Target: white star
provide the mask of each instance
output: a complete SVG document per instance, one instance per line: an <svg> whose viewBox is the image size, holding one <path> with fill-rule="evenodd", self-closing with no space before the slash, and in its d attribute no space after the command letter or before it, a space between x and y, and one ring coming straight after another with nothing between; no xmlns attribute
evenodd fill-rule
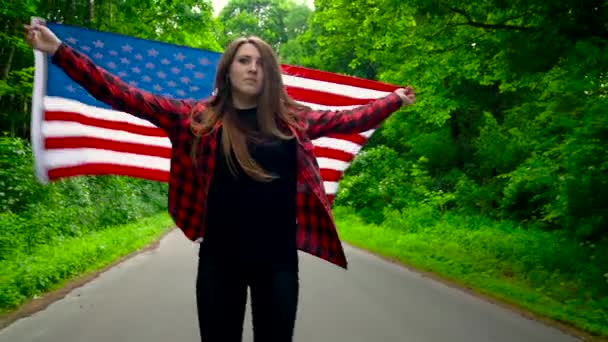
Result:
<svg viewBox="0 0 608 342"><path fill-rule="evenodd" d="M210 59L204 58L199 58L198 60L201 65L208 65L212 63L208 60Z"/></svg>
<svg viewBox="0 0 608 342"><path fill-rule="evenodd" d="M184 96L185 94L186 93L182 90L180 89L176 91L177 94L181 96Z"/></svg>
<svg viewBox="0 0 608 342"><path fill-rule="evenodd" d="M138 83L139 82L134 81L130 81L129 84L134 87L137 87Z"/></svg>
<svg viewBox="0 0 608 342"><path fill-rule="evenodd" d="M149 62L144 66L149 69L153 69L155 66L153 63Z"/></svg>
<svg viewBox="0 0 608 342"><path fill-rule="evenodd" d="M180 69L176 67L172 67L174 68L171 68L171 70L174 74L178 74L180 71Z"/></svg>
<svg viewBox="0 0 608 342"><path fill-rule="evenodd" d="M186 65L185 63L185 68L190 70L194 69L195 65L191 64L192 63L187 63Z"/></svg>
<svg viewBox="0 0 608 342"><path fill-rule="evenodd" d="M151 82L151 78L150 77L146 75L147 76L143 76L142 79L144 82Z"/></svg>
<svg viewBox="0 0 608 342"><path fill-rule="evenodd" d="M171 64L169 63L171 62L167 59L166 58L162 59L161 63L165 65Z"/></svg>
<svg viewBox="0 0 608 342"><path fill-rule="evenodd" d="M161 79L163 79L167 76L166 75L164 72L160 71L161 72L157 72L157 76Z"/></svg>
<svg viewBox="0 0 608 342"><path fill-rule="evenodd" d="M73 37L70 37L66 39L66 41L72 44L76 44L78 40Z"/></svg>
<svg viewBox="0 0 608 342"><path fill-rule="evenodd" d="M118 77L119 76L123 78L127 76L129 74L125 73L127 72L121 71L118 73Z"/></svg>
<svg viewBox="0 0 608 342"><path fill-rule="evenodd" d="M199 72L195 72L195 74L194 72L195 78L202 79L200 78L204 78L205 74L204 76L204 73Z"/></svg>
<svg viewBox="0 0 608 342"><path fill-rule="evenodd" d="M175 59L179 61L183 61L185 58L185 54L184 56L181 52L175 55Z"/></svg>
<svg viewBox="0 0 608 342"><path fill-rule="evenodd" d="M123 57L122 59L121 57L121 63L126 64L130 64L130 62L127 58Z"/></svg>
<svg viewBox="0 0 608 342"><path fill-rule="evenodd" d="M92 43L94 44L96 48L102 48L104 47L104 43L102 41L98 40Z"/></svg>
<svg viewBox="0 0 608 342"><path fill-rule="evenodd" d="M128 45L123 45L122 48L123 51L126 52L130 52L134 49L132 47L127 44Z"/></svg>
<svg viewBox="0 0 608 342"><path fill-rule="evenodd" d="M195 92L199 90L200 88L196 86L191 86L190 89L191 92Z"/></svg>
<svg viewBox="0 0 608 342"><path fill-rule="evenodd" d="M66 88L69 92L74 93L76 91L74 87L72 85L68 85Z"/></svg>
<svg viewBox="0 0 608 342"><path fill-rule="evenodd" d="M157 51L154 49L150 49L149 51L148 49L148 54L149 56L153 56L154 57L158 55L158 51Z"/></svg>
<svg viewBox="0 0 608 342"><path fill-rule="evenodd" d="M116 68L116 64L114 62L111 62L107 63L108 67L112 69L115 69Z"/></svg>
<svg viewBox="0 0 608 342"><path fill-rule="evenodd" d="M87 46L83 46L80 48L84 51L88 51L87 52L91 50L91 47Z"/></svg>
<svg viewBox="0 0 608 342"><path fill-rule="evenodd" d="M103 58L103 54L99 53L97 53L92 56L96 59L100 59Z"/></svg>
<svg viewBox="0 0 608 342"><path fill-rule="evenodd" d="M187 84L191 81L190 80L189 78L184 76L185 77L181 77L180 80L182 83Z"/></svg>
<svg viewBox="0 0 608 342"><path fill-rule="evenodd" d="M167 86L174 87L177 85L174 81L170 81L167 83L169 85Z"/></svg>
<svg viewBox="0 0 608 342"><path fill-rule="evenodd" d="M135 55L135 59L141 61L143 58L144 57L140 54L136 54L138 55Z"/></svg>
<svg viewBox="0 0 608 342"><path fill-rule="evenodd" d="M155 90L160 92L160 90L161 92L163 88L159 85L157 84L155 84L154 87Z"/></svg>
<svg viewBox="0 0 608 342"><path fill-rule="evenodd" d="M110 49L109 54L113 56L117 56L118 54L118 52L114 50L111 50Z"/></svg>
<svg viewBox="0 0 608 342"><path fill-rule="evenodd" d="M137 67L135 67L130 70L134 71L132 72L137 74L141 72L141 70Z"/></svg>

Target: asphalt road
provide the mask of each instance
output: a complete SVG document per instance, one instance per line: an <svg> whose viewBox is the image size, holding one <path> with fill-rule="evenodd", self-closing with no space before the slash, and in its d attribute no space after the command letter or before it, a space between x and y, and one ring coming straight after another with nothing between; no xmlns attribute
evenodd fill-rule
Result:
<svg viewBox="0 0 608 342"><path fill-rule="evenodd" d="M300 302L294 342L398 342L486 342L571 342L580 340L521 315L358 250L345 245L350 268L346 271L304 253L300 254L301 280ZM64 298L53 303L44 310L17 321L0 331L0 342L57 342L80 341L95 342L122 342L199 341L194 291L198 247L187 240L177 229L161 240L158 248L140 254L117 265L90 282L73 290ZM252 341L252 327L249 306L245 318L243 342Z"/></svg>

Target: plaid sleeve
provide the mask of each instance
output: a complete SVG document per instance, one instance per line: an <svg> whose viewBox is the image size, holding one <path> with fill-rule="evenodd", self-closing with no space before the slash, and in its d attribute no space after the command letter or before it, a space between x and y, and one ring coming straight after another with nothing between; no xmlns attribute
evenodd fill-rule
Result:
<svg viewBox="0 0 608 342"><path fill-rule="evenodd" d="M373 101L369 103L349 110L337 111L306 111L304 115L307 125L307 133L310 139L315 139L319 137L337 133L346 134L359 133L375 128L385 119L391 114L401 107L402 101L398 95L392 93L384 97Z"/></svg>
<svg viewBox="0 0 608 342"><path fill-rule="evenodd" d="M173 128L178 120L189 114L194 105L193 101L180 100L158 96L131 86L97 65L88 57L63 43L52 57L52 63L61 68L66 74L90 93L93 97L117 110L125 112L147 120L167 132Z"/></svg>

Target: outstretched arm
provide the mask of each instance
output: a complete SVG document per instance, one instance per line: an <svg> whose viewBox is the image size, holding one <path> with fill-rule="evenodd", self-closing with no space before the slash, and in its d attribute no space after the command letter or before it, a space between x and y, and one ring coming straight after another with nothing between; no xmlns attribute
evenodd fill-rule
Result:
<svg viewBox="0 0 608 342"><path fill-rule="evenodd" d="M336 133L349 134L363 132L375 128L386 118L402 106L414 104L415 100L415 94L411 87L397 89L392 93L382 98L373 101L367 104L349 110L335 111L307 111L304 115L308 126L307 133L311 140L323 136Z"/></svg>
<svg viewBox="0 0 608 342"><path fill-rule="evenodd" d="M26 25L28 43L34 48L52 55L52 62L63 70L66 74L90 93L93 97L117 110L131 114L149 121L167 132L175 125L177 121L185 118L193 107L194 101L179 100L156 95L131 86L95 64L91 59L60 41L51 30L41 24Z"/></svg>

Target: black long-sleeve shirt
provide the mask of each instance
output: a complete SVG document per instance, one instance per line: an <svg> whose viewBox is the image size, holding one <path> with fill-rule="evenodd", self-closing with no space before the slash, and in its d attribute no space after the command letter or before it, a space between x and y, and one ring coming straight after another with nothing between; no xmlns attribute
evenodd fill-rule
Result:
<svg viewBox="0 0 608 342"><path fill-rule="evenodd" d="M209 192L208 201L207 231L200 250L201 261L207 265L222 265L266 267L297 269L296 228L297 230L295 205L296 187L296 139L286 140L277 139L256 145L251 142L248 144L251 155L261 167L279 177L271 182L259 182L254 180L239 168L238 178L234 177L228 167L221 147L218 146L216 166ZM256 108L238 111L239 117L246 124L257 129ZM218 144L221 140L221 130L218 135Z"/></svg>

